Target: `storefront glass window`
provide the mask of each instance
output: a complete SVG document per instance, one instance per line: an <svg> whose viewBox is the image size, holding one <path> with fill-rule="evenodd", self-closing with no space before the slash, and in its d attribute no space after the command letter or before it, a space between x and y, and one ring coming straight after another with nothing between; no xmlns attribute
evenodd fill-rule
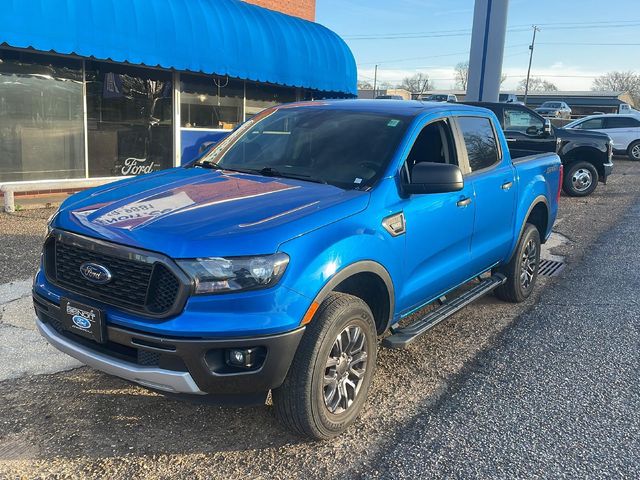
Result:
<svg viewBox="0 0 640 480"><path fill-rule="evenodd" d="M232 129L239 123L243 121L243 98L244 92L243 82L223 77L214 76L210 77L182 74L181 79L181 124L182 128Z"/></svg>
<svg viewBox="0 0 640 480"><path fill-rule="evenodd" d="M253 82L246 82L246 120L265 109L283 103L288 103L296 101L296 89L289 87L282 87L265 84L257 84Z"/></svg>
<svg viewBox="0 0 640 480"><path fill-rule="evenodd" d="M88 138L89 177L132 175L147 173L173 166L172 93L171 73L167 72L96 62L86 62Z"/></svg>
<svg viewBox="0 0 640 480"><path fill-rule="evenodd" d="M0 182L27 180L75 178L84 177L83 92L81 62L55 57L0 50Z"/></svg>

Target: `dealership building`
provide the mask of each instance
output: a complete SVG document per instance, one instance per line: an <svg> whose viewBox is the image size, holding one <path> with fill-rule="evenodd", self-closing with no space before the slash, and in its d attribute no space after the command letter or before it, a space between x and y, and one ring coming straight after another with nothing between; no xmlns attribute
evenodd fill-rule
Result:
<svg viewBox="0 0 640 480"><path fill-rule="evenodd" d="M0 17L0 183L43 180L108 178L149 172L178 165L194 158L203 141L213 141L265 108L285 102L356 96L356 67L352 53L339 36L313 21L315 6L314 0L159 0L26 0L3 3Z"/></svg>

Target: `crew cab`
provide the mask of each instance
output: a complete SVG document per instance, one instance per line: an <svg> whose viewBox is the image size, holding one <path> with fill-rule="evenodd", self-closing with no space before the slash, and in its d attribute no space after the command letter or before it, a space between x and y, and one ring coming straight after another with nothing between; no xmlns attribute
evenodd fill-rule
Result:
<svg viewBox="0 0 640 480"><path fill-rule="evenodd" d="M51 220L33 290L38 330L53 346L95 368L167 394L213 401L263 403L270 390L277 417L295 433L318 439L332 438L350 425L361 411L374 374L379 338L385 348L405 348L438 323L472 301L491 292L510 303L529 297L537 280L541 244L549 237L557 212L562 172L561 162L553 152L512 161L498 121L490 110L462 105L384 100L346 100L286 104L261 112L189 165L132 178L79 193L66 200ZM406 317L435 301L436 308L409 324Z"/></svg>
<svg viewBox="0 0 640 480"><path fill-rule="evenodd" d="M565 126L565 129L575 131L593 131L602 133L607 135L612 139L614 153L623 155L627 155L630 160L640 161L640 115L632 114L603 114L589 116L575 121Z"/></svg>
<svg viewBox="0 0 640 480"><path fill-rule="evenodd" d="M564 166L564 178L563 189L567 195L578 197L590 195L597 187L599 181L606 183L608 176L613 172L613 142L606 134L578 129L572 129L553 127L549 121L523 105L485 102L468 102L469 105L481 106L489 109L495 113L504 131L511 156L515 159L543 152L554 152L559 155Z"/></svg>

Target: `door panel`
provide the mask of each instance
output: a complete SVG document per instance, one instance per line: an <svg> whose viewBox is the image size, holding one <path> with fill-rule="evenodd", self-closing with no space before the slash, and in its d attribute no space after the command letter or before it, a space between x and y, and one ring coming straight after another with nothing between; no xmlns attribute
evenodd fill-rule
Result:
<svg viewBox="0 0 640 480"><path fill-rule="evenodd" d="M630 135L628 129L620 128L605 128L597 131L607 134L613 141L615 151L616 150L626 150L630 142Z"/></svg>
<svg viewBox="0 0 640 480"><path fill-rule="evenodd" d="M406 221L406 250L404 286L398 304L400 310L405 313L464 281L474 274L470 265L470 251L475 209L473 187L467 184L462 191L451 193L414 195L406 201L403 209ZM458 202L471 198L472 202L465 206L458 206Z"/></svg>
<svg viewBox="0 0 640 480"><path fill-rule="evenodd" d="M476 207L474 229L471 248L472 266L476 271L481 271L500 261L505 260L509 253L513 241L517 188L514 168L511 164L499 166L486 172L472 175L467 179L474 187Z"/></svg>

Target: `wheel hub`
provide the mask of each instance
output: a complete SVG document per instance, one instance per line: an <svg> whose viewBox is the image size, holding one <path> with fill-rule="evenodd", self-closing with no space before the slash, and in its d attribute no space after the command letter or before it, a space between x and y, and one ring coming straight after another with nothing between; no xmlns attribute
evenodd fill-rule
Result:
<svg viewBox="0 0 640 480"><path fill-rule="evenodd" d="M591 186L593 179L590 171L584 168L580 168L573 174L572 179L572 183L574 187L577 191L585 191Z"/></svg>

